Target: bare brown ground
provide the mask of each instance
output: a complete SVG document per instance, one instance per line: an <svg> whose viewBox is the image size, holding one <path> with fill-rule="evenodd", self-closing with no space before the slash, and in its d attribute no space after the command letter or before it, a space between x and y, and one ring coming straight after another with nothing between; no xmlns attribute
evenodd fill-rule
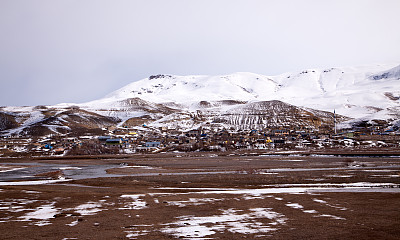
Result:
<svg viewBox="0 0 400 240"><path fill-rule="evenodd" d="M204 228L220 225L220 229L202 238L221 239L400 239L400 193L368 192L311 192L299 194L281 193L270 193L258 195L250 194L206 193L198 188L261 189L276 184L345 183L371 182L400 184L400 168L387 167L400 164L400 158L315 157L305 156L274 156L228 155L221 156L211 153L171 154L143 155L120 158L88 159L36 160L54 163L68 163L75 166L98 164L115 164L115 168L109 169L108 173L123 174L155 173L153 176L125 176L109 178L85 179L47 185L13 186L0 186L0 239L173 239L178 238L193 239L204 234ZM190 219L204 220L222 216L226 210L234 211L236 217L254 213L254 209L268 209L280 216L281 222L277 222L277 218L256 217L227 222L203 223L199 231L188 235L177 235L164 230L176 228L176 223L181 221L182 227L196 225ZM51 206L55 211L45 226L37 226L43 219L27 219L23 217L45 206ZM278 168L298 168L302 169L331 168L331 170L283 171L270 174L261 174ZM233 171L228 173L167 175L168 173L215 172ZM92 215L78 209L84 204L97 205L87 209ZM241 224L242 229L256 231L247 233L236 230L232 225ZM262 226L272 228L261 232ZM133 197L126 197L122 195L136 195ZM370 167L365 170L359 167Z"/></svg>

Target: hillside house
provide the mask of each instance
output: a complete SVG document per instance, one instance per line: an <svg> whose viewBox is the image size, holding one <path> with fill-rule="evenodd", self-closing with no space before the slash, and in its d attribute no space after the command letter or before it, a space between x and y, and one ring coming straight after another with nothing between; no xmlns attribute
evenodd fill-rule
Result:
<svg viewBox="0 0 400 240"><path fill-rule="evenodd" d="M161 143L159 142L146 142L145 145L146 148L156 148L160 147Z"/></svg>
<svg viewBox="0 0 400 240"><path fill-rule="evenodd" d="M105 142L109 139L111 139L111 136L99 136L98 139L100 142Z"/></svg>
<svg viewBox="0 0 400 240"><path fill-rule="evenodd" d="M195 129L188 131L186 134L186 136L191 137L196 137L200 135L200 131L196 129Z"/></svg>
<svg viewBox="0 0 400 240"><path fill-rule="evenodd" d="M123 140L121 138L118 138L114 139L108 139L105 141L106 145L121 145L123 144Z"/></svg>
<svg viewBox="0 0 400 240"><path fill-rule="evenodd" d="M290 130L284 129L280 129L276 130L273 130L272 132L274 136L288 136L290 134Z"/></svg>

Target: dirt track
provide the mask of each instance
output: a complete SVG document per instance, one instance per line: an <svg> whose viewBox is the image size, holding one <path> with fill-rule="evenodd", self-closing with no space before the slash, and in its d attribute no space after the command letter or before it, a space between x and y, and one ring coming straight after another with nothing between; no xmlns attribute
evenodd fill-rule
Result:
<svg viewBox="0 0 400 240"><path fill-rule="evenodd" d="M124 175L120 177L106 177L75 180L42 185L0 186L0 228L3 239L203 239L355 239L400 239L400 233L400 157L363 157L305 156L294 155L284 156L254 156L250 154L232 153L221 155L213 153L170 153L153 155L134 155L130 157L105 159L35 160L39 163L69 165L76 168L91 165L113 165L106 172ZM60 176L40 175L37 180ZM24 161L12 160L16 166Z"/></svg>

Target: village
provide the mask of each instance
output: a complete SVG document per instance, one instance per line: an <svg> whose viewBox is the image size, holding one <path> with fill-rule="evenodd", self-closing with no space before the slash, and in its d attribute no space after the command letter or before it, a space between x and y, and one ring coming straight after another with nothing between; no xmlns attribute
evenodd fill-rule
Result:
<svg viewBox="0 0 400 240"><path fill-rule="evenodd" d="M342 148L355 149L400 148L400 134L399 130L388 129L383 126L363 126L351 129L337 131L327 128L317 130L313 129L297 128L292 129L284 128L265 128L261 130L239 130L219 128L201 128L184 131L185 130L169 129L165 127L154 128L144 125L139 127L130 127L126 126L103 128L101 135L86 134L80 135L62 134L55 134L42 137L12 136L0 138L0 157L63 155L85 155L118 154L153 153L177 151L185 152L194 151L264 150L275 151L297 150L302 151L309 150L338 149Z"/></svg>

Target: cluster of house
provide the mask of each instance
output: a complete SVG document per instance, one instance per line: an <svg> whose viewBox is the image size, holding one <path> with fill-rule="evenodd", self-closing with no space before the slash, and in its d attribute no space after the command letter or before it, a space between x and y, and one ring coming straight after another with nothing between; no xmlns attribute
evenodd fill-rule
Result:
<svg viewBox="0 0 400 240"><path fill-rule="evenodd" d="M383 132L375 133L363 131L346 131L339 134L335 134L331 131L315 131L311 129L287 129L283 128L275 129L251 130L240 130L238 131L223 129L216 131L204 128L194 129L187 131L179 131L175 129L169 129L165 128L153 129L147 127L146 129L120 128L114 130L112 135L107 135L98 137L98 142L109 147L118 147L122 149L130 149L137 152L150 152L177 150L182 151L193 151L197 150L212 151L222 151L236 149L270 149L279 148L292 149L332 147L379 147L383 146L390 147L399 147L400 141L400 132L387 133Z"/></svg>
<svg viewBox="0 0 400 240"><path fill-rule="evenodd" d="M19 156L24 154L35 155L60 155L64 154L73 147L77 146L81 146L87 139L92 138L87 136L79 137L65 137L57 135L50 135L52 136L40 137L29 137L25 136L15 137L4 137L0 138L0 156L8 156L18 154Z"/></svg>
<svg viewBox="0 0 400 240"><path fill-rule="evenodd" d="M361 128L336 134L331 131L315 131L311 129L284 129L286 128L255 130L233 130L221 129L217 131L203 128L181 131L174 129L160 128L156 129L147 127L133 128L122 127L113 129L105 129L104 134L100 136L69 137L56 135L38 138L18 137L6 137L0 138L0 157L14 153L28 153L32 155L44 155L48 154L57 155L65 154L71 149L91 144L90 147L97 146L110 149L117 149L122 153L173 151L194 151L198 150L209 151L222 151L236 149L296 149L342 147L367 148L372 147L400 147L400 131L379 131L379 129Z"/></svg>

